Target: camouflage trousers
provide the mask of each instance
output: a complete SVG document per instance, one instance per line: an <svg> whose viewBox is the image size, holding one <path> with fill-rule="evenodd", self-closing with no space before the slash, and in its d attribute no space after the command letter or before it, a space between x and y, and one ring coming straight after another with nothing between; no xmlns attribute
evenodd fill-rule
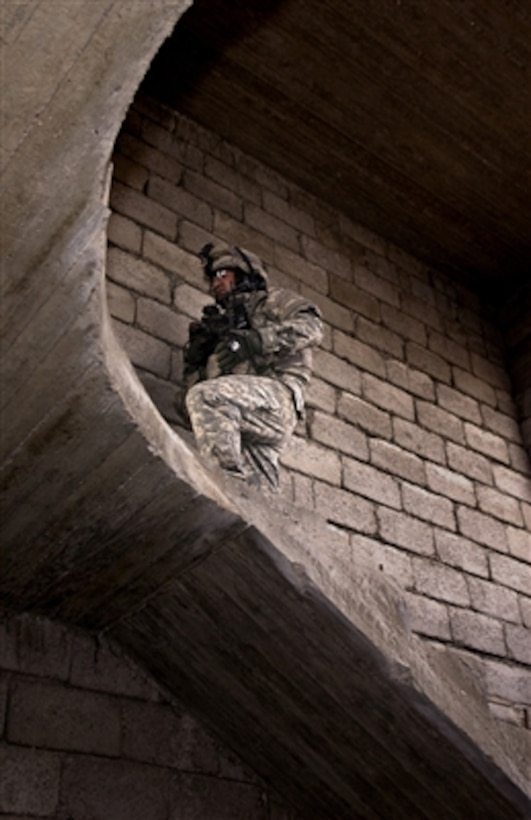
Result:
<svg viewBox="0 0 531 820"><path fill-rule="evenodd" d="M249 375L227 375L195 384L186 395L186 405L199 451L204 456L215 459L223 469L241 478L254 480L259 484L264 477L272 487L277 487L279 480L278 458L281 450L291 435L297 423L297 416L291 392L284 384L272 378Z"/></svg>

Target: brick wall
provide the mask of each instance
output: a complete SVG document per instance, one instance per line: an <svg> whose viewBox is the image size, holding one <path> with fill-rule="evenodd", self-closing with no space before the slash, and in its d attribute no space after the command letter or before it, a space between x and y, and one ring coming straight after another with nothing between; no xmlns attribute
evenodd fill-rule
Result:
<svg viewBox="0 0 531 820"><path fill-rule="evenodd" d="M511 393L501 336L479 298L345 218L195 124L144 98L132 107L117 144L109 228L108 295L116 330L154 401L171 424L180 424L171 402L182 373L182 350L190 318L196 318L207 298L194 253L212 238L239 243L257 252L268 265L271 281L310 296L322 309L326 323L324 342L315 357L315 374L308 396L308 413L283 457L282 492L296 504L320 512L342 536L344 548L337 561L352 561L388 575L402 587L412 629L432 642L448 644L474 664L496 717L527 726L531 707L531 488L529 464Z"/></svg>
<svg viewBox="0 0 531 820"><path fill-rule="evenodd" d="M503 313L506 343L513 381L515 398L520 415L524 441L531 456L531 283L528 276L526 280L514 292L504 308Z"/></svg>
<svg viewBox="0 0 531 820"><path fill-rule="evenodd" d="M0 621L0 817L45 818L52 820L172 820L191 817L201 820L295 820L295 816L265 790L262 783L173 700L172 705L147 676L112 645L46 620L25 617Z"/></svg>

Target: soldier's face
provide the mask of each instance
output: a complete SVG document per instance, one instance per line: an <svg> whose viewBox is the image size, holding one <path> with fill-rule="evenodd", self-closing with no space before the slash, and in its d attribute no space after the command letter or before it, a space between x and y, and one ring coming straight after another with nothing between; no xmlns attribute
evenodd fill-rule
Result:
<svg viewBox="0 0 531 820"><path fill-rule="evenodd" d="M236 284L236 274L234 270L228 269L223 269L216 272L211 281L211 289L217 302L222 301L234 288Z"/></svg>

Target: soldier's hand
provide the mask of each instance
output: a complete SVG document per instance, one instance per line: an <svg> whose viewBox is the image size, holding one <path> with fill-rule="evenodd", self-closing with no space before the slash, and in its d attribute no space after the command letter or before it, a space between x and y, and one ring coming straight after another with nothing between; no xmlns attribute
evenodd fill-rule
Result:
<svg viewBox="0 0 531 820"><path fill-rule="evenodd" d="M199 366L204 364L215 348L218 340L218 336L212 333L208 327L202 322L194 322L190 324L189 333L189 340L184 349L184 360L186 364L193 366Z"/></svg>
<svg viewBox="0 0 531 820"><path fill-rule="evenodd" d="M262 351L262 344L260 335L258 331L251 329L246 330L235 330L217 346L215 350L220 368L225 372L231 372L238 363L251 359Z"/></svg>

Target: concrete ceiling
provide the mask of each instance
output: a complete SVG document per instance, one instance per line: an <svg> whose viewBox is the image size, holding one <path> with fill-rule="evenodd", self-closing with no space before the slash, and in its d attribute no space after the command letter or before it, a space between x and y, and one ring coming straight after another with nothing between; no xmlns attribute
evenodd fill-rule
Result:
<svg viewBox="0 0 531 820"><path fill-rule="evenodd" d="M501 286L503 290L528 269L531 258L531 116L530 98L531 6L514 0L498 3L475 0L408 0L259 0L250 4L245 0L196 0L160 51L145 82L146 90L213 130L326 201L339 206L356 221L476 289Z"/></svg>

